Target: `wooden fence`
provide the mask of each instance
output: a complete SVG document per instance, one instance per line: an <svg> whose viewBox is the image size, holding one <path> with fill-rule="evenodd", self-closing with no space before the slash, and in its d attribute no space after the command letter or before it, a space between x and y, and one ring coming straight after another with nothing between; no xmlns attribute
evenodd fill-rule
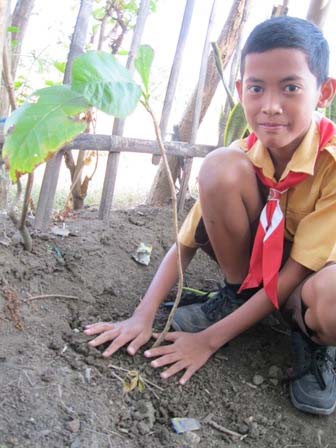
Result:
<svg viewBox="0 0 336 448"><path fill-rule="evenodd" d="M147 153L152 154L154 158L158 158L160 154L159 146L156 141L128 138L123 136L124 121L115 119L113 128L112 135L98 135L84 134L79 136L71 143L62 148L51 160L47 162L36 211L35 228L44 229L48 226L53 206L61 163L65 151L75 150L87 150L108 151L108 157L99 211L99 219L108 220L110 216L112 206L120 153L125 152ZM179 156L185 159L184 169L179 200L180 209L183 206L190 174L193 157L203 157L215 147L195 144L200 119L202 99L205 83L207 60L210 50L210 41L217 4L220 0L213 0L200 68L194 114L193 116L191 137L189 142L166 141L165 146L169 155ZM160 128L164 139L166 134L167 126L174 98L186 41L192 18L195 0L186 0L185 9L165 97L160 123ZM126 67L133 73L134 67L134 61L149 11L150 0L141 0L139 11ZM0 145L2 138L0 134Z"/></svg>

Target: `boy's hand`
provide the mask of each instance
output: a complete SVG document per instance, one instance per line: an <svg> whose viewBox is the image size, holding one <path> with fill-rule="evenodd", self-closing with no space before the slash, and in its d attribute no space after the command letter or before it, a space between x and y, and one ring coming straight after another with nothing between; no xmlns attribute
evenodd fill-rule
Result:
<svg viewBox="0 0 336 448"><path fill-rule="evenodd" d="M185 372L179 381L180 384L185 384L195 372L203 366L214 352L208 345L204 336L200 333L170 332L165 336L165 340L173 343L169 345L162 346L148 350L144 353L146 357L159 357L151 362L152 367L157 368L172 364L168 369L161 373L161 377L165 379L185 369ZM159 334L154 334L154 338L158 338Z"/></svg>
<svg viewBox="0 0 336 448"><path fill-rule="evenodd" d="M96 347L111 340L112 342L108 348L103 352L103 356L106 357L110 356L122 347L130 342L127 348L127 350L130 355L134 355L139 349L142 346L148 342L152 335L152 322L140 317L132 316L132 317L124 321L114 323L110 322L103 322L87 325L84 331L85 334L89 336L99 334L99 336L89 342L89 346Z"/></svg>

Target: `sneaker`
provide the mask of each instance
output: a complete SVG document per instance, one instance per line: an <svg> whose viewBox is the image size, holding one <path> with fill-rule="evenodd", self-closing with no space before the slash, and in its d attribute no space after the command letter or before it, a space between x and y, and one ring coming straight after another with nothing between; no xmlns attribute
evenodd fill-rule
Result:
<svg viewBox="0 0 336 448"><path fill-rule="evenodd" d="M197 303L204 303L215 293L212 291L207 291L207 292L188 287L183 287L181 296L178 307L180 307L189 305ZM170 309L174 306L174 301L167 301L163 303L163 307Z"/></svg>
<svg viewBox="0 0 336 448"><path fill-rule="evenodd" d="M201 331L230 314L245 302L246 298L239 295L228 286L226 285L215 292L210 292L208 295L208 299L202 303L195 303L187 306L183 306L177 309L172 324L172 326L175 331L181 331L194 333Z"/></svg>
<svg viewBox="0 0 336 448"><path fill-rule="evenodd" d="M290 385L289 387L291 400L294 406L301 411L321 415L329 415L336 409L336 378L335 365L336 347L318 345L300 331L296 330L292 332L292 347L294 358L294 362L293 373L290 378Z"/></svg>

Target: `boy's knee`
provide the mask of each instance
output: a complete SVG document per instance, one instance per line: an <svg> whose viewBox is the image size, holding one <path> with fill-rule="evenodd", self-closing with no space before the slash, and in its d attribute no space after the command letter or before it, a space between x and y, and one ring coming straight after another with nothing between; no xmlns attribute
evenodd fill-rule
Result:
<svg viewBox="0 0 336 448"><path fill-rule="evenodd" d="M200 170L198 180L200 190L204 192L213 192L218 193L218 189L223 188L234 188L239 186L243 183L247 182L251 179L255 180L255 174L253 166L247 157L242 151L228 148L220 148L210 153L206 158L205 158Z"/></svg>
<svg viewBox="0 0 336 448"><path fill-rule="evenodd" d="M309 311L306 316L306 322L309 326L310 322L314 323L315 329L321 342L331 345L336 345L336 305L335 282L334 278L330 276L331 272L322 270L310 278L304 285L302 289L302 298L308 307Z"/></svg>

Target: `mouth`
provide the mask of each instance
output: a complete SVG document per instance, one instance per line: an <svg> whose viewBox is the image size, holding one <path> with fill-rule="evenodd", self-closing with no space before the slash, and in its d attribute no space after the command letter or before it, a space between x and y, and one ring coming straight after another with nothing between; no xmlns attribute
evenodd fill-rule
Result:
<svg viewBox="0 0 336 448"><path fill-rule="evenodd" d="M287 127L287 124L270 122L261 122L263 123L259 123L258 126L266 131L271 131L275 132L281 130L282 130Z"/></svg>

